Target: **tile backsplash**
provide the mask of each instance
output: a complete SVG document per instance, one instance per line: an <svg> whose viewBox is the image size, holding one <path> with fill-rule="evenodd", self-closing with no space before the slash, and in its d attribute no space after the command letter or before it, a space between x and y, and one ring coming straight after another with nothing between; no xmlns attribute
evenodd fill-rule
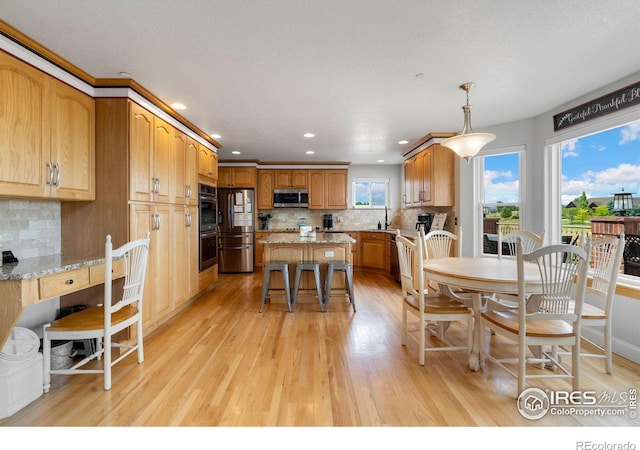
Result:
<svg viewBox="0 0 640 450"><path fill-rule="evenodd" d="M306 224L321 229L323 225L323 215L329 213L333 214L334 230L375 230L379 221L384 230L385 213L384 209L362 210L351 209L334 211L328 210L288 209L263 210L258 211L263 215L269 214L273 217L269 218L269 230L297 229L300 219L304 218ZM424 212L443 212L448 214L445 229L452 231L455 220L455 213L452 208L445 207L420 209L416 208L403 209L399 208L390 208L386 214L391 228L414 229L418 214ZM256 230L260 229L261 221L256 222Z"/></svg>
<svg viewBox="0 0 640 450"><path fill-rule="evenodd" d="M61 220L60 203L53 201L42 201L7 199L0 199L0 242L3 250L11 250L18 259L22 259L57 254L61 252Z"/></svg>

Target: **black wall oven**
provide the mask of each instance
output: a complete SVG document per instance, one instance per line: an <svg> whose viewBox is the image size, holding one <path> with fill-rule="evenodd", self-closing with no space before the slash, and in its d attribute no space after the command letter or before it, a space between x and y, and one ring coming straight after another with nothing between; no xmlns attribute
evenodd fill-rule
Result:
<svg viewBox="0 0 640 450"><path fill-rule="evenodd" d="M202 271L218 263L218 222L217 199L217 191L216 187L204 184L199 184L199 231L200 235L199 256L199 270Z"/></svg>

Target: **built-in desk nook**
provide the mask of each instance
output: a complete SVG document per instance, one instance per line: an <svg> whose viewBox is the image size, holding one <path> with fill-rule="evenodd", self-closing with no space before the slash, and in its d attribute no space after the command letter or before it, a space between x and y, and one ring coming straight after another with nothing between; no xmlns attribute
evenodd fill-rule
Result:
<svg viewBox="0 0 640 450"><path fill-rule="evenodd" d="M102 284L104 280L104 256L51 255L43 257L23 259L16 263L7 264L0 266L0 347L1 349L25 307L40 302ZM124 277L124 262L115 262L113 266L114 279Z"/></svg>

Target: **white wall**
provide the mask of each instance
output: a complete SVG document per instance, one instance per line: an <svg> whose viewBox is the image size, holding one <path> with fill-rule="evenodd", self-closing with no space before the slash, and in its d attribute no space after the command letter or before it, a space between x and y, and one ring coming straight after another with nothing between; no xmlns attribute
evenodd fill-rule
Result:
<svg viewBox="0 0 640 450"><path fill-rule="evenodd" d="M621 125L635 118L640 120L640 106L626 109L567 129L557 133L553 131L553 115L617 90L640 80L639 72L558 106L559 107L533 118L489 127L478 131L488 131L496 134L497 138L487 146L489 150L524 145L526 158L526 197L524 209L524 227L533 230L545 228L545 211L551 206L547 204L543 183L545 171L545 145L595 132L595 131ZM613 322L614 352L634 361L640 363L640 335L637 331L637 324L640 317L640 300L618 296L614 303ZM472 230L474 222L473 186L473 175L472 166L462 162L459 166L459 220L465 230ZM464 232L463 255L473 255L473 233ZM597 331L584 333L597 342L601 340L601 332Z"/></svg>

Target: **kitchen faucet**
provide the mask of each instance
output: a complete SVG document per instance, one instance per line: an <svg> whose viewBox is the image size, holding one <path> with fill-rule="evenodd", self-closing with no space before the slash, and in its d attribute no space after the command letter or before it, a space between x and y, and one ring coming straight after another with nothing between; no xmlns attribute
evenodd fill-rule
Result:
<svg viewBox="0 0 640 450"><path fill-rule="evenodd" d="M385 205L385 230L389 230L388 229L391 224L388 220L387 208Z"/></svg>

